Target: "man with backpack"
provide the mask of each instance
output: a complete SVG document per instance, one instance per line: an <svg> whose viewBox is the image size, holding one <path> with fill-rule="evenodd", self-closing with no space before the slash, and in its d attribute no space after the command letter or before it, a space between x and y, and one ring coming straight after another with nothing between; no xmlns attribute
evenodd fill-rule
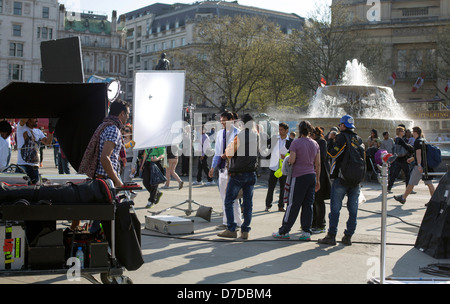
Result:
<svg viewBox="0 0 450 304"><path fill-rule="evenodd" d="M353 116L346 115L341 118L339 126L342 131L335 136L331 136L328 140L328 154L332 160L330 176L334 180L331 188L330 203L329 228L326 237L317 241L321 244L332 245L336 245L336 237L339 217L343 199L347 195L348 199L347 204L347 208L349 212L349 217L342 241L345 245L351 245L351 237L355 233L360 189L360 184L363 180L366 172L365 148L362 140L354 131L355 128Z"/></svg>
<svg viewBox="0 0 450 304"><path fill-rule="evenodd" d="M389 177L387 190L390 194L395 181L399 175L401 170L404 172L406 183L406 188L408 185L410 176L410 172L407 160L408 160L410 154L414 153L414 147L405 142L404 138L405 134L405 128L399 125L396 129L396 137L394 143L394 147L392 153L396 154L397 157L392 164L389 170Z"/></svg>
<svg viewBox="0 0 450 304"><path fill-rule="evenodd" d="M21 173L21 170L25 171L29 179L28 183L34 185L39 181L39 142L43 145L47 145L51 144L53 137L53 131L47 137L41 132L37 132L38 118L26 118L20 120L17 126L17 145L19 152L17 156L17 164L19 168L15 169L17 173Z"/></svg>
<svg viewBox="0 0 450 304"><path fill-rule="evenodd" d="M431 196L433 195L435 190L434 186L432 182L432 177L427 174L422 177L423 172L429 173L432 169L432 166L427 166L426 162L427 158L427 152L425 140L422 133L422 129L419 127L414 127L412 134L415 139L414 144L414 152L413 156L407 160L409 164L410 163L414 162L414 166L410 174L410 177L408 185L403 195L394 196L394 199L402 204L406 202L407 197L418 183L422 179L429 189Z"/></svg>

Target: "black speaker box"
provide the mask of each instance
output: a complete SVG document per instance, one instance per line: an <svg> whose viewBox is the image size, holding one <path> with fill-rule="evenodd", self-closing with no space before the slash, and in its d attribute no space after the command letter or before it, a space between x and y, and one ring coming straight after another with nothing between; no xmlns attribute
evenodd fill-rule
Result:
<svg viewBox="0 0 450 304"><path fill-rule="evenodd" d="M46 83L59 83L63 82L80 83L84 83L84 75L83 70L81 46L79 36L47 41L41 43L41 59L43 71L43 78Z"/></svg>
<svg viewBox="0 0 450 304"><path fill-rule="evenodd" d="M436 259L445 259L450 258L450 181L449 172L447 172L440 181L438 186L428 204L427 209L424 215L418 235L414 247Z"/></svg>

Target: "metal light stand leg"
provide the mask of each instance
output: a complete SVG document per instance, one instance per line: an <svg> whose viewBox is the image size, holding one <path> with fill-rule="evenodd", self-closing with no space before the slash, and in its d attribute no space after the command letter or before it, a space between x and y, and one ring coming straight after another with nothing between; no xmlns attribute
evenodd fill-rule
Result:
<svg viewBox="0 0 450 304"><path fill-rule="evenodd" d="M387 198L388 176L388 169L389 165L385 162L383 162L381 175L383 176L381 180L382 184L382 205L381 228L381 241L380 264L380 283L383 284L385 283L385 262L386 240L386 230L387 208Z"/></svg>
<svg viewBox="0 0 450 304"><path fill-rule="evenodd" d="M191 127L189 145L189 182L189 193L188 200L176 205L156 212L147 211L153 215L157 215L171 209L175 209L179 210L184 211L188 217L193 211L192 207L192 203L198 206L202 206L200 204L192 200L192 171L193 155L193 151L192 146L193 148L194 134L194 106L190 104L189 108L190 118L190 125ZM182 209L178 207L187 203L188 205L188 209Z"/></svg>

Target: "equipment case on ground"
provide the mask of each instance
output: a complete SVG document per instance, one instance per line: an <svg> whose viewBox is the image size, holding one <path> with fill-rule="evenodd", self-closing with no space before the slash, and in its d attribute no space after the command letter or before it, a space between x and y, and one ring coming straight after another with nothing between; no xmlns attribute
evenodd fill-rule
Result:
<svg viewBox="0 0 450 304"><path fill-rule="evenodd" d="M170 235L183 234L190 234L194 233L194 220L184 218L180 217L165 215L158 215L154 216L145 216L145 227L146 229Z"/></svg>
<svg viewBox="0 0 450 304"><path fill-rule="evenodd" d="M21 225L0 224L0 248L2 248L0 256L0 270L15 270L20 269L24 266L25 262L25 250L26 242L25 231Z"/></svg>

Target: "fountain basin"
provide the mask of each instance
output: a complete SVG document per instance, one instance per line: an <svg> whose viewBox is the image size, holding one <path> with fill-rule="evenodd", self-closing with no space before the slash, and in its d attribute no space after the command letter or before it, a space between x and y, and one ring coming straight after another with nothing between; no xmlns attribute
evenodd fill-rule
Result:
<svg viewBox="0 0 450 304"><path fill-rule="evenodd" d="M404 124L408 130L413 128L414 124L413 120L403 119L393 119L371 118L362 118L356 117L354 122L356 127L354 131L366 142L366 140L371 133L371 129L377 129L380 138L382 141L382 134L384 131L388 131L391 138L395 138L396 135L395 130L399 124ZM310 121L313 126L324 127L325 136L331 128L339 126L340 117L336 118L324 117L305 117L300 120L306 120Z"/></svg>

